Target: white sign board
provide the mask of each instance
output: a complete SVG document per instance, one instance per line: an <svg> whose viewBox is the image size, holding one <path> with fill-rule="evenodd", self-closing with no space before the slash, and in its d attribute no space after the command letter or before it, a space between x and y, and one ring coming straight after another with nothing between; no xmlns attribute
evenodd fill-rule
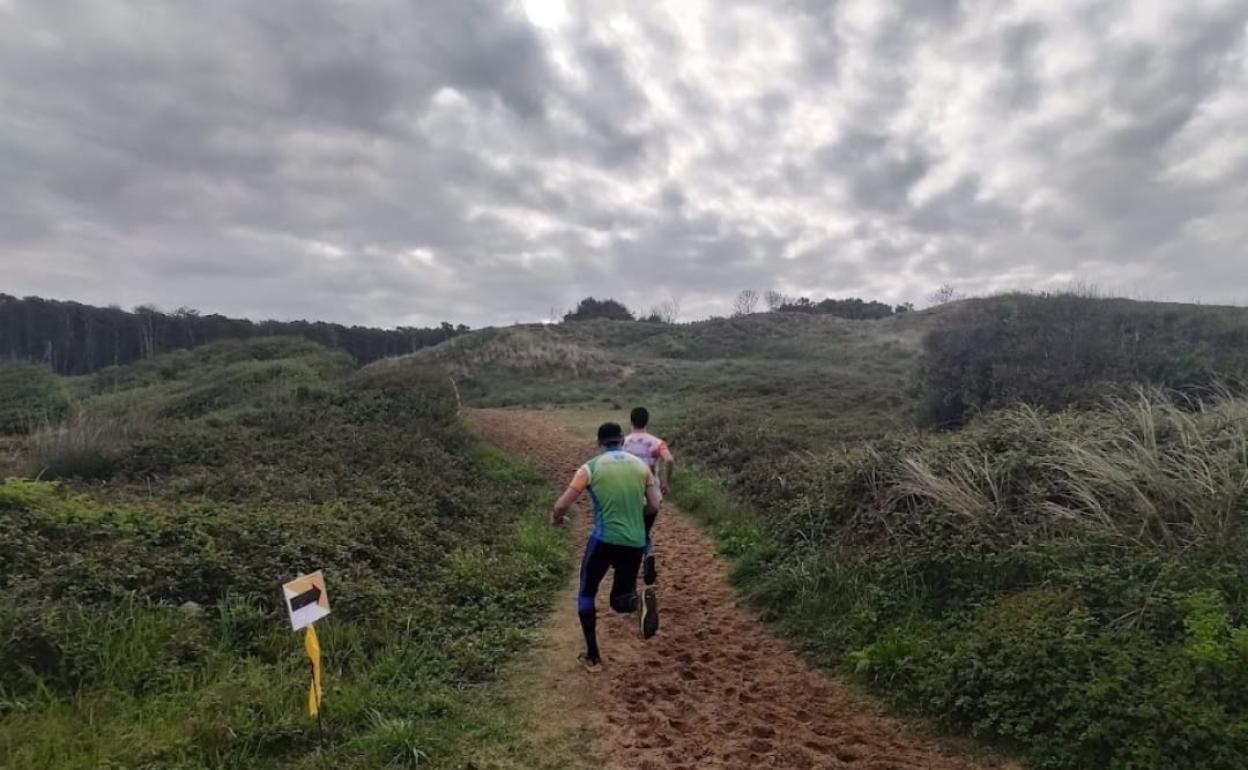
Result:
<svg viewBox="0 0 1248 770"><path fill-rule="evenodd" d="M283 593L293 630L299 630L327 616L330 612L329 602L324 577L321 571L299 577L283 585Z"/></svg>

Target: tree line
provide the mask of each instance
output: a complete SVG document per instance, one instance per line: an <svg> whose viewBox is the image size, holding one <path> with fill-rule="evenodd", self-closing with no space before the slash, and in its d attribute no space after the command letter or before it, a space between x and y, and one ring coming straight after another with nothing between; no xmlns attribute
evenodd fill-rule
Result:
<svg viewBox="0 0 1248 770"><path fill-rule="evenodd" d="M347 352L363 364L383 357L407 354L468 331L468 326L446 323L430 328L401 327L390 330L322 322L296 321L254 321L213 314L204 315L185 307L168 313L151 306L140 306L129 312L118 307L97 307L74 302L31 297L20 298L0 293L0 358L42 362L61 375L80 375L109 366L121 365L175 349L190 348L220 340L294 334Z"/></svg>
<svg viewBox="0 0 1248 770"><path fill-rule="evenodd" d="M805 297L791 297L775 291L768 291L764 297L769 309L773 312L791 312L828 315L855 320L870 320L884 318L913 310L913 304L907 303L894 306L875 300L864 300L856 297L844 298L826 298L818 301ZM746 297L753 297L749 304L751 313L757 302L757 295L751 290L744 290L737 298L736 306L739 310Z"/></svg>
<svg viewBox="0 0 1248 770"><path fill-rule="evenodd" d="M773 290L761 295L753 289L742 290L733 300L732 316L744 316L758 312L760 302L765 301L769 312L787 312L830 315L848 319L861 320L879 319L911 311L915 308L910 302L894 306L879 301L850 298L813 300L807 297L793 297ZM679 300L671 299L652 308L648 315L635 314L624 304L614 299L598 299L586 296L575 308L561 316L564 323L595 319L616 320L638 320L661 323L676 323L680 313Z"/></svg>

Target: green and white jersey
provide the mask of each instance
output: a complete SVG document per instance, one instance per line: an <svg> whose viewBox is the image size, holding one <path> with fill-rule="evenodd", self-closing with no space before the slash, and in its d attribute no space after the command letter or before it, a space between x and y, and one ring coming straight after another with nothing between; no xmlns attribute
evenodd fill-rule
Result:
<svg viewBox="0 0 1248 770"><path fill-rule="evenodd" d="M646 463L633 455L618 449L605 451L587 462L578 470L570 486L579 490L588 490L592 500L594 513L593 537L603 542L640 548L645 546L644 510L647 486L652 482L652 474Z"/></svg>

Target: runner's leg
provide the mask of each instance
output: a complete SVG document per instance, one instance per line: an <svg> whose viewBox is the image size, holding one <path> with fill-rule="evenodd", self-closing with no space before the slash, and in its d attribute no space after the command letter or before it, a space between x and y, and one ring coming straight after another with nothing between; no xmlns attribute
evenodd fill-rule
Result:
<svg viewBox="0 0 1248 770"><path fill-rule="evenodd" d="M608 545L591 536L588 540L581 564L577 610L586 644L586 655L592 662L601 659L596 637L596 612L595 599L600 584L611 564L611 555Z"/></svg>
<svg viewBox="0 0 1248 770"><path fill-rule="evenodd" d="M646 542L643 560L643 567L642 572L645 585L653 585L656 581L657 577L657 573L652 541L651 532L657 518L657 512L653 514L645 514L643 518L645 529Z"/></svg>
<svg viewBox="0 0 1248 770"><path fill-rule="evenodd" d="M613 610L620 613L628 613L637 611L639 604L636 585L644 548L612 546L612 565L614 572L610 594L610 603Z"/></svg>

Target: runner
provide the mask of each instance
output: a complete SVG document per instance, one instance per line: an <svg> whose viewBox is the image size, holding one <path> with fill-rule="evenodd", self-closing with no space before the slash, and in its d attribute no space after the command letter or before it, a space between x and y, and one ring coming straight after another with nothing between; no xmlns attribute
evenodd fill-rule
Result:
<svg viewBox="0 0 1248 770"><path fill-rule="evenodd" d="M631 433L625 438L622 446L624 450L646 462L652 473L659 481L661 496L668 496L671 476L674 469L674 458L665 441L653 435L646 430L650 417L648 410L644 407L636 407L630 412ZM652 545L651 531L657 516L657 509L652 513L647 513L645 519L646 542L643 563L643 578L646 585L655 585L657 574Z"/></svg>
<svg viewBox="0 0 1248 770"><path fill-rule="evenodd" d="M658 509L659 490L645 464L622 450L623 432L617 423L605 423L598 428L598 442L603 451L583 465L555 504L551 519L553 525L561 527L571 506L587 488L593 501L594 525L582 559L578 597L578 615L586 641L586 651L577 658L585 670L595 673L601 670L601 658L596 637L596 597L599 586L609 568L614 570L609 606L618 613L637 613L641 638L648 639L658 631L659 620L655 590L648 587L639 598L636 584L646 542L644 515Z"/></svg>

